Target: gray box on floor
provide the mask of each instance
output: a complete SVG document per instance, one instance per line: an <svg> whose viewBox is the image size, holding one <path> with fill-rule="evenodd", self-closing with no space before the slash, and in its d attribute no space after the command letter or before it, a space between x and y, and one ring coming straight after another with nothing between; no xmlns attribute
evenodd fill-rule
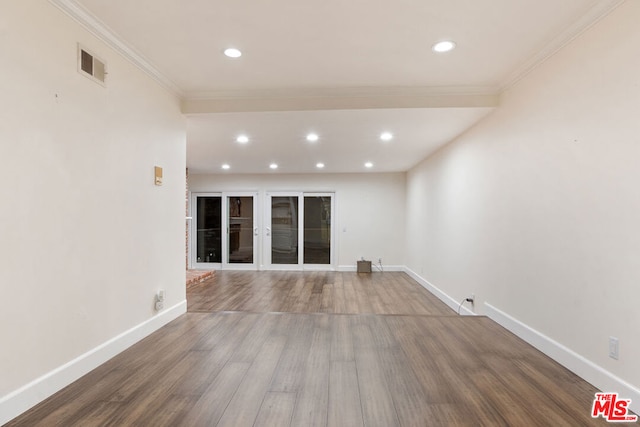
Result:
<svg viewBox="0 0 640 427"><path fill-rule="evenodd" d="M357 261L357 273L371 273L372 271L371 265L371 261L370 261L360 260L362 261Z"/></svg>

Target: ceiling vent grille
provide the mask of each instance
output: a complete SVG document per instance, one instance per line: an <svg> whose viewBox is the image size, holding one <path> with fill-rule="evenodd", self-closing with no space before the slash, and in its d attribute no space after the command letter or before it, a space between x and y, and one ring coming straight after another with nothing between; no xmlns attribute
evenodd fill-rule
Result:
<svg viewBox="0 0 640 427"><path fill-rule="evenodd" d="M78 45L78 71L82 74L96 82L104 86L105 84L105 79L107 74L105 62L99 59L80 45Z"/></svg>

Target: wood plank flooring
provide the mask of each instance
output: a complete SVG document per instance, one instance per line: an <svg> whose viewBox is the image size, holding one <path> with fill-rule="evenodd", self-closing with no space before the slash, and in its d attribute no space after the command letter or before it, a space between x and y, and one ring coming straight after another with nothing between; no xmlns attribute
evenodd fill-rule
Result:
<svg viewBox="0 0 640 427"><path fill-rule="evenodd" d="M591 405L596 389L485 317L460 317L401 272L360 275L354 273L234 272L221 271L214 278L188 289L189 312L119 355L6 425L12 426L384 426L570 426L607 425L604 420L590 418Z"/></svg>
<svg viewBox="0 0 640 427"><path fill-rule="evenodd" d="M402 314L425 315L452 315L451 310L404 273L394 272L367 274L328 272L255 272L219 271L214 282L207 281L191 286L188 292L188 304L190 312L204 312L227 311L313 313L354 314Z"/></svg>

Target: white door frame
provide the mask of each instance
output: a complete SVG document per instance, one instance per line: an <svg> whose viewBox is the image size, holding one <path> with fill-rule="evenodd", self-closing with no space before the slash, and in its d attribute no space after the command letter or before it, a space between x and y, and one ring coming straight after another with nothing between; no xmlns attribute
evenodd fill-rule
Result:
<svg viewBox="0 0 640 427"><path fill-rule="evenodd" d="M328 271L335 270L335 234L335 193L331 192L295 192L271 191L265 193L265 197L263 213L264 213L263 221L264 227L262 248L263 252L261 269L270 270L285 270L289 271L304 270L315 270ZM315 197L331 197L331 233L330 264L304 264L304 196ZM272 215L272 197L298 197L298 210L297 214L298 238L298 260L297 264L272 264L272 240L273 234L271 213Z"/></svg>
<svg viewBox="0 0 640 427"><path fill-rule="evenodd" d="M190 213L191 221L189 241L190 243L189 247L190 251L189 258L189 268L207 270L216 269L220 269L223 263L205 263L197 261L197 199L200 197L221 197L221 214L224 214L224 200L222 192L192 192L190 195ZM221 247L222 257L224 254L224 242L221 242ZM222 238L224 238L224 232L222 232Z"/></svg>
<svg viewBox="0 0 640 427"><path fill-rule="evenodd" d="M302 249L301 244L303 236L303 230L300 225L301 201L301 192L265 192L264 215L263 261L263 269L270 270L302 270ZM296 217L298 231L297 236L298 260L297 264L272 264L272 239L273 235L272 224L272 197L298 197L298 202L297 219Z"/></svg>
<svg viewBox="0 0 640 427"><path fill-rule="evenodd" d="M190 251L189 258L189 268L207 270L215 269L219 270L223 269L242 270L257 270L259 263L258 257L259 255L259 215L258 192L192 192L190 195L191 223L189 230ZM253 197L253 263L229 263L229 204L228 204L229 197ZM197 259L197 199L201 197L219 197L221 201L221 262L215 263L198 262Z"/></svg>
<svg viewBox="0 0 640 427"><path fill-rule="evenodd" d="M336 234L334 217L335 207L335 193L331 192L302 192L302 206L301 210L302 214L302 229L304 233L304 197L331 197L331 207L330 222L331 226L330 237L330 264L304 264L304 260L302 255L302 261L303 269L313 271L315 270L320 271L335 270L336 261L335 257L336 237L335 239ZM304 246L304 234L303 235L302 246ZM300 252L304 255L304 247Z"/></svg>
<svg viewBox="0 0 640 427"><path fill-rule="evenodd" d="M256 270L258 265L258 241L259 231L258 220L259 216L258 207L258 192L222 192L223 199L222 204L223 210L222 217L222 221L224 229L222 240L223 255L222 256L222 269L244 270ZM230 223L231 219L229 213L230 207L228 202L230 197L252 197L253 203L253 214L252 233L253 239L252 243L253 251L253 263L231 263L229 260L230 236Z"/></svg>

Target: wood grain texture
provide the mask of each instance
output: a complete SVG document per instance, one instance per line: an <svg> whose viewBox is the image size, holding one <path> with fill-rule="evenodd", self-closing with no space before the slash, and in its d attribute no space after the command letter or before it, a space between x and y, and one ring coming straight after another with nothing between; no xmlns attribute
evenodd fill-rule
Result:
<svg viewBox="0 0 640 427"><path fill-rule="evenodd" d="M328 417L328 427L349 426L357 427L364 425L358 381L358 373L355 361L333 361L330 367L330 380L329 387L331 391L329 398Z"/></svg>
<svg viewBox="0 0 640 427"><path fill-rule="evenodd" d="M454 314L449 308L405 274L397 272L389 272L381 274L368 274L325 272L284 272L280 271L252 272L221 271L216 273L214 278L190 287L187 295L190 312L238 311L255 312L329 313L340 314L406 314L429 315L449 315Z"/></svg>
<svg viewBox="0 0 640 427"><path fill-rule="evenodd" d="M219 272L214 279L190 286L188 293L190 311L6 425L11 426L293 426L575 426L608 425L604 419L592 419L589 412L596 389L485 317L460 317L403 273L365 274L325 272Z"/></svg>
<svg viewBox="0 0 640 427"><path fill-rule="evenodd" d="M293 411L296 401L296 393L267 392L263 401L262 405L253 427L264 427L279 426L286 427L291 425L291 420Z"/></svg>

